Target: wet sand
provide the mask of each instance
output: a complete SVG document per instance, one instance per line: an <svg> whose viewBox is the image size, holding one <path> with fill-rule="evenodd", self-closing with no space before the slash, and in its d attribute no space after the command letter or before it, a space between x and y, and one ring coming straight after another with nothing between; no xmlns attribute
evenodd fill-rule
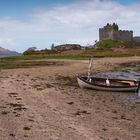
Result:
<svg viewBox="0 0 140 140"><path fill-rule="evenodd" d="M75 74L87 73L88 61L72 60L61 60L64 65L56 66L51 66L22 69L2 70L0 72L0 140L139 140L140 136L140 104L139 100L135 100L135 93L116 93L84 89L80 89L77 84L75 77ZM122 58L103 58L95 60L93 65L95 73L116 69L117 66L122 63L128 63L136 61L140 63L140 57L126 57Z"/></svg>

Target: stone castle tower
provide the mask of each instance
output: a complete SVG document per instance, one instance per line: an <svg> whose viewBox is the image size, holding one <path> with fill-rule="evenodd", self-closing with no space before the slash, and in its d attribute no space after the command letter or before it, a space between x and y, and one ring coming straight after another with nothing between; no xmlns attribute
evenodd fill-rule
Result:
<svg viewBox="0 0 140 140"><path fill-rule="evenodd" d="M99 40L104 40L108 39L117 40L129 42L132 42L133 40L133 31L123 30L119 30L119 28L117 24L113 23L112 25L108 23L107 24L107 25L102 28L99 29Z"/></svg>

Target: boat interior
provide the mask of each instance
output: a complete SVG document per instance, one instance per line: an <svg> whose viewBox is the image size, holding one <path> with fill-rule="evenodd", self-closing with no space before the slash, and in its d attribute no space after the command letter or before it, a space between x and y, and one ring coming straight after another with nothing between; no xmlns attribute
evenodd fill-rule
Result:
<svg viewBox="0 0 140 140"><path fill-rule="evenodd" d="M91 77L89 78L85 77L81 77L85 79L83 80L85 80L92 84L102 85L111 86L137 86L138 82L137 84L137 81L133 80L129 80L119 79L115 79L101 78Z"/></svg>

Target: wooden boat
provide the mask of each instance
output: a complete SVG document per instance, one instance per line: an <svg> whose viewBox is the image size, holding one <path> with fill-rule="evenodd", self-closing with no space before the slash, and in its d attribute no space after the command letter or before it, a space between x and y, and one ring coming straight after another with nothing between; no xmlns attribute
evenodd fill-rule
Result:
<svg viewBox="0 0 140 140"><path fill-rule="evenodd" d="M87 76L79 76L78 74L77 79L77 81L80 87L83 88L87 88L99 90L112 91L136 91L134 92L139 91L140 93L140 79L138 80L121 79L102 78L93 76L91 76L91 69L93 58L91 57L89 61L89 67Z"/></svg>
<svg viewBox="0 0 140 140"><path fill-rule="evenodd" d="M87 76L77 76L77 80L80 87L83 88L87 88L99 90L112 91L136 91L138 88L138 81L134 80L118 79L112 79L104 78L92 77L88 78Z"/></svg>

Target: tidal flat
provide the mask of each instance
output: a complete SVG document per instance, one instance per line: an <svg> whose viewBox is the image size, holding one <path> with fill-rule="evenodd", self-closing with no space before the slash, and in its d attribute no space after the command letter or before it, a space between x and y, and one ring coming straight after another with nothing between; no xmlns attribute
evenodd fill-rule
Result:
<svg viewBox="0 0 140 140"><path fill-rule="evenodd" d="M79 89L76 79L76 74L86 74L88 67L88 60L63 60L64 64L62 65L49 65L44 66L13 69L0 70L0 138L3 140L15 139L13 140L43 140L47 138L47 140L122 140L139 140L140 136L140 104L139 100L135 100L135 93L109 92L85 89ZM140 57L119 57L117 58L101 58L93 60L93 66L92 73L95 74L110 72L129 72L129 69L132 73L132 68L137 67L130 65L136 63L138 66L140 62ZM133 69L133 72L139 76L140 72L139 70ZM62 62L61 60L56 60L58 61Z"/></svg>

